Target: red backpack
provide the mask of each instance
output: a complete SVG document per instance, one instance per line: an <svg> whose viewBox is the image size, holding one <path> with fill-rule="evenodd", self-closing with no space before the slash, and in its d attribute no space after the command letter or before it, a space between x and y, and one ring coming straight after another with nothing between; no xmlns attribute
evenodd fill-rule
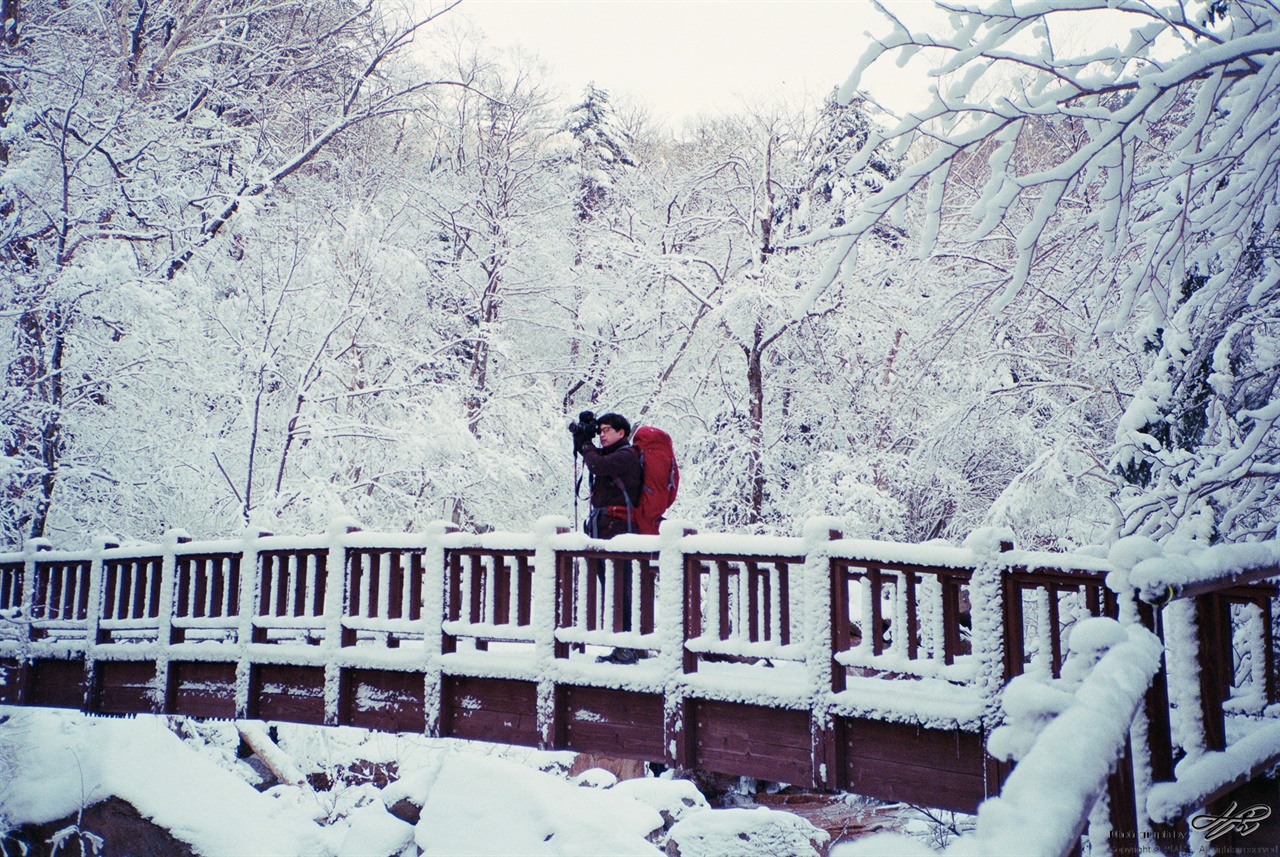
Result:
<svg viewBox="0 0 1280 857"><path fill-rule="evenodd" d="M679 469L676 462L671 438L666 432L651 426L643 426L635 430L630 442L639 452L644 474L643 485L639 501L634 510L636 533L657 535L663 515L675 501L679 484Z"/></svg>

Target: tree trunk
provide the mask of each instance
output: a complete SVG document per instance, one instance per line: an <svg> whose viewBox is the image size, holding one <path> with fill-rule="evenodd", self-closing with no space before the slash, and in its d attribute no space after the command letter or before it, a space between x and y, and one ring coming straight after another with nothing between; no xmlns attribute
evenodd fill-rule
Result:
<svg viewBox="0 0 1280 857"><path fill-rule="evenodd" d="M40 407L38 430L32 426L30 441L34 441L40 468L38 498L29 520L21 523L29 538L44 537L55 488L62 444L63 371L64 333L61 307L56 304L49 310L41 309L38 305L24 312L20 324L20 351L26 354L27 385Z"/></svg>
<svg viewBox="0 0 1280 857"><path fill-rule="evenodd" d="M762 362L764 348L762 322L756 321L751 347L746 349L747 363L747 376L749 395L749 417L748 428L749 462L751 486L751 524L759 523L762 517L765 487L763 435L764 393Z"/></svg>

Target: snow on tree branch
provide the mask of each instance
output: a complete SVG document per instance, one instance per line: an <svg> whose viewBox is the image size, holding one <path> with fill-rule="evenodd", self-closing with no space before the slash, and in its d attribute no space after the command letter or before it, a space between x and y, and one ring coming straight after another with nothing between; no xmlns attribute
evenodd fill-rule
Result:
<svg viewBox="0 0 1280 857"><path fill-rule="evenodd" d="M910 163L847 222L792 239L792 247L837 238L827 268L812 282L803 313L856 258L858 243L888 218L922 209L923 225L916 233L918 251L924 258L995 239L1007 247L1009 263L989 288L989 311L998 314L1033 295L1089 294L1095 336L1134 336L1153 357L1148 383L1134 396L1118 434L1113 469L1120 477L1124 531L1162 538L1182 528L1198 539L1266 538L1275 533L1273 474L1279 461L1272 408L1280 372L1273 358L1280 293L1280 133L1280 8L1259 0L1184 2L1050 0L939 5L950 14L950 28L914 28L882 5L890 31L872 43L839 93L852 100L864 73L876 63L928 59L935 82L930 103L876 132L859 157L886 146L913 153ZM968 223L956 223L959 205Z"/></svg>

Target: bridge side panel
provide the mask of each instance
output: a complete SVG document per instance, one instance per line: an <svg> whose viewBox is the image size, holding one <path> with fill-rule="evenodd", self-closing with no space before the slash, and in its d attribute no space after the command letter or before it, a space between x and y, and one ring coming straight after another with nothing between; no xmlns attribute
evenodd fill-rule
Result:
<svg viewBox="0 0 1280 857"><path fill-rule="evenodd" d="M809 785L813 779L812 744L809 710L779 709L756 705L697 699L691 701L695 735L695 759L691 767L715 772L748 776L779 782Z"/></svg>
<svg viewBox="0 0 1280 857"><path fill-rule="evenodd" d="M251 718L318 725L325 725L325 673L323 667L260 664L253 667L251 673L249 714Z"/></svg>
<svg viewBox="0 0 1280 857"><path fill-rule="evenodd" d="M25 682L27 668L22 661L16 658L2 658L0 662L0 704L18 705L23 703L23 690Z"/></svg>
<svg viewBox="0 0 1280 857"><path fill-rule="evenodd" d="M73 660L51 659L34 659L30 665L26 704L31 705L74 709L78 710L84 708L88 687L88 680L84 661L78 658Z"/></svg>
<svg viewBox="0 0 1280 857"><path fill-rule="evenodd" d="M557 747L582 752L606 754L655 762L664 762L664 746L663 729L664 703L662 694L633 692L584 686L559 686L557 690Z"/></svg>
<svg viewBox="0 0 1280 857"><path fill-rule="evenodd" d="M421 733L425 731L425 685L422 673L373 669L349 669L342 672L339 723L380 731Z"/></svg>
<svg viewBox="0 0 1280 857"><path fill-rule="evenodd" d="M838 718L838 728L843 732L846 762L843 781L838 786L853 792L885 801L898 801L973 814L984 797L984 753L980 736L976 733L953 730L924 729L913 725L854 718Z"/></svg>
<svg viewBox="0 0 1280 857"><path fill-rule="evenodd" d="M170 663L168 691L166 695L165 713L179 714L198 718L231 719L236 717L236 662L175 661Z"/></svg>
<svg viewBox="0 0 1280 857"><path fill-rule="evenodd" d="M153 696L157 670L155 661L100 661L95 665L94 690L91 706L92 713L109 714L125 714L148 713L154 711Z"/></svg>
<svg viewBox="0 0 1280 857"><path fill-rule="evenodd" d="M458 676L445 676L442 694L441 735L446 736L525 746L538 746L540 738L537 715L537 683L532 681Z"/></svg>

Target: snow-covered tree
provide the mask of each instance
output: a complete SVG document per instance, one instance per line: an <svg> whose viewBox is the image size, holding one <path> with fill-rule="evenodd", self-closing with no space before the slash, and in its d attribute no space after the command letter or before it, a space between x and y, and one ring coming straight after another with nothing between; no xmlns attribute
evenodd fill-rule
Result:
<svg viewBox="0 0 1280 857"><path fill-rule="evenodd" d="M160 1L151 3L70 4L39 2L5 4L5 49L0 56L0 260L7 325L3 356L7 382L2 401L4 542L44 534L56 493L64 479L115 480L100 458L79 456L77 441L94 429L93 411L108 402L109 388L135 369L137 360L163 359L157 353L115 347L136 331L126 296L179 273L215 242L235 243L227 225L269 199L276 188L321 167L321 155L362 124L404 109L432 82L402 77L395 64L416 31L454 4L438 5L419 20L398 21L388 8L334 0L277 3Z"/></svg>
<svg viewBox="0 0 1280 857"><path fill-rule="evenodd" d="M862 69L886 55L933 57L938 84L933 102L872 137L872 144L919 145L920 157L848 222L795 241L835 240L834 261L812 287L811 299L830 287L840 263L851 264L858 241L909 205L914 191L921 190L928 218L921 242L926 253L935 250L947 198L958 193L964 160L980 153L989 167L971 208L971 241L1005 241L1011 264L985 281L987 309L1000 314L1030 295L1080 298L1091 335L1099 339L1136 337L1135 350L1148 343L1153 357L1147 383L1131 392L1114 455L1123 532L1235 540L1274 536L1279 518L1280 446L1277 442L1279 364L1274 359L1280 272L1275 248L1280 217L1280 141L1274 116L1280 107L1280 12L1269 2L1044 2L1021 4L949 4L951 32L915 30L884 9L892 30L867 51L840 97L853 98ZM1045 148L1036 128L1049 124L1074 136L1072 145ZM1122 33L1116 45L1095 34ZM1087 28L1093 39L1066 38Z"/></svg>
<svg viewBox="0 0 1280 857"><path fill-rule="evenodd" d="M621 125L609 101L608 93L592 84L587 85L580 102L569 109L562 129L574 140L573 163L579 174L579 190L576 205L579 218L588 221L605 204L616 175L623 167L636 167L636 160L630 150L629 134Z"/></svg>

